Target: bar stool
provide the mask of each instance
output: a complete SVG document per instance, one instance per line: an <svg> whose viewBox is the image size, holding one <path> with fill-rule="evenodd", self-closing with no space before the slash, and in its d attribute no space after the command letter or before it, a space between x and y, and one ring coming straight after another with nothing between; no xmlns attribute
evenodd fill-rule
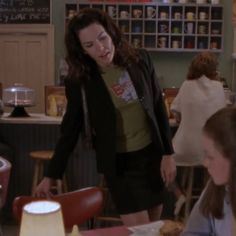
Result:
<svg viewBox="0 0 236 236"><path fill-rule="evenodd" d="M186 221L190 213L192 205L192 200L197 200L199 197L205 185L207 176L205 170L205 169L202 165L198 164L194 165L193 164L181 163L176 162L176 166L182 168L181 187L185 190L186 196L186 200L184 208L184 221ZM202 177L202 182L200 187L196 188L194 186L197 168L198 170L202 169L204 172L203 176Z"/></svg>
<svg viewBox="0 0 236 236"><path fill-rule="evenodd" d="M99 176L99 180L98 187L99 187L103 190L104 198L104 205L103 210L101 214L95 218L95 222L98 221L109 223L111 224L109 225L105 225L103 226L108 226L121 225L122 223L122 221L118 214L117 214L114 212L111 211L113 210L112 207L114 206L112 201L111 198L108 188L107 188L105 179L103 175L101 175Z"/></svg>
<svg viewBox="0 0 236 236"><path fill-rule="evenodd" d="M44 172L44 166L45 162L50 160L51 159L53 155L53 151L51 150L38 150L30 152L29 156L35 161L34 172L32 187L32 193L33 193L38 183L42 180ZM60 194L64 192L67 192L67 185L65 176L64 176L62 181L60 180L56 180L56 182L54 186L51 187L55 190L56 190L57 194Z"/></svg>

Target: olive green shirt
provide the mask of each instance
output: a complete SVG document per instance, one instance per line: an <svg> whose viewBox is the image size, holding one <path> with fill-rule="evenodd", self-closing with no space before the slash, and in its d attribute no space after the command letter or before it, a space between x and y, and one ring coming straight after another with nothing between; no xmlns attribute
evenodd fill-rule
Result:
<svg viewBox="0 0 236 236"><path fill-rule="evenodd" d="M151 142L151 134L150 129L147 122L147 117L140 103L136 93L135 89L127 71L121 69L116 67L107 67L103 69L104 73L102 75L107 87L108 87L113 103L116 108L117 124L116 140L117 152L124 152L135 151L141 149L146 146Z"/></svg>

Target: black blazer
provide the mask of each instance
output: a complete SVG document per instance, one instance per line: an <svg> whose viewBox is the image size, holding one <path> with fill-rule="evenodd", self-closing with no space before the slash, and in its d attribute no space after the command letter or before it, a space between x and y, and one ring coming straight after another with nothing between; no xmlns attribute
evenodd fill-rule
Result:
<svg viewBox="0 0 236 236"><path fill-rule="evenodd" d="M107 175L112 175L116 173L115 169L116 139L116 121L115 108L112 102L110 95L100 74L94 74L92 78L85 81L84 85L86 93L89 114L91 125L95 133L95 142L94 142L96 153L98 171ZM173 154L170 129L167 115L162 95L162 91L158 83L150 56L145 50L140 50L142 60L139 63L128 66L128 72L136 90L139 99L147 115L152 134L152 138L161 156L165 154ZM69 79L65 81L67 101L67 108L61 126L61 135L56 146L54 155L49 165L47 176L54 178L61 178L65 170L69 155L73 150L77 142L80 133L83 127L83 110L80 84L77 80Z"/></svg>

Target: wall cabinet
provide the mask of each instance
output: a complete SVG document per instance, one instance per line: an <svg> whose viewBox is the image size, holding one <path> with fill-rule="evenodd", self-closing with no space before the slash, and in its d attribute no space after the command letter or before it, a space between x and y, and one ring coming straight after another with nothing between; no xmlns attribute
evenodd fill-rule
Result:
<svg viewBox="0 0 236 236"><path fill-rule="evenodd" d="M176 3L168 4L153 2L141 3L111 2L98 2L67 0L65 7L65 16L66 22L80 9L87 7L103 9L111 16L124 33L126 38L136 47L142 47L152 51L198 51L211 50L219 53L223 48L223 6L219 4L192 4L194 3L184 4Z"/></svg>

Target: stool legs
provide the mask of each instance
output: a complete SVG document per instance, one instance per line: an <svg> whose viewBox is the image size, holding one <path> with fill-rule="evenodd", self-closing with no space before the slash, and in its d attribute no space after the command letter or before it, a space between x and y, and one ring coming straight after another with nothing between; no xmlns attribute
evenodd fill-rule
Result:
<svg viewBox="0 0 236 236"><path fill-rule="evenodd" d="M188 176L187 182L186 199L184 217L186 221L189 215L191 207L192 193L193 189L194 173L194 167L189 167L189 168L185 170L188 171L187 177Z"/></svg>
<svg viewBox="0 0 236 236"><path fill-rule="evenodd" d="M197 168L203 168L199 165L197 166L179 166L183 169L181 181L181 186L186 192L186 200L184 208L184 221L186 221L190 213L192 205L192 200L194 199L198 199L202 190L205 185L206 178L204 173L203 180L203 182L197 194L193 194L193 191L197 189L194 188L195 180L194 182L195 176L195 172Z"/></svg>
<svg viewBox="0 0 236 236"><path fill-rule="evenodd" d="M38 160L35 160L34 174L33 177L32 190L32 194L34 193L35 189L38 184L38 181L42 178L43 174L43 165L42 161Z"/></svg>

